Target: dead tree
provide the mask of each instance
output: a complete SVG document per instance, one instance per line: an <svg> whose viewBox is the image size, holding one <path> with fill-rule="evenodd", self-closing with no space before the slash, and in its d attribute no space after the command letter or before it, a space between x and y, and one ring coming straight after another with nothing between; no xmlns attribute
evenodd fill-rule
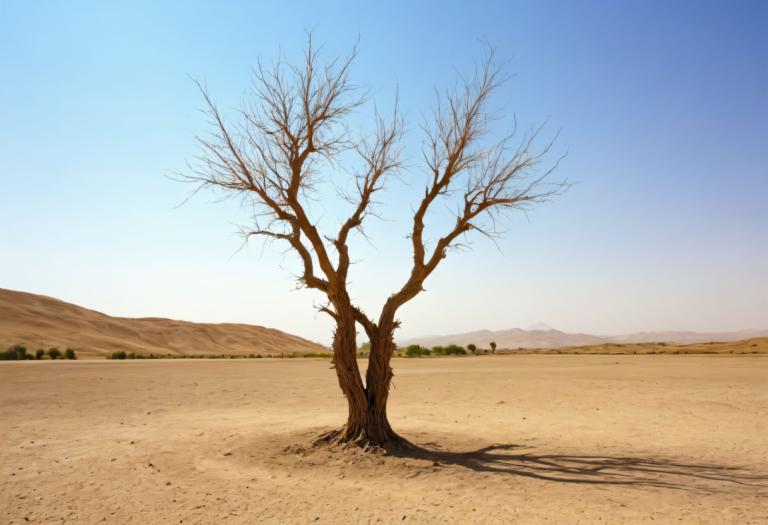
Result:
<svg viewBox="0 0 768 525"><path fill-rule="evenodd" d="M498 215L505 210L522 209L556 194L563 186L543 182L552 169L539 169L553 142L535 150L539 128L517 137L515 124L508 135L490 143L485 139L493 116L487 109L490 95L506 81L490 50L471 78L462 82L458 89L438 96L434 118L423 126L425 136L422 151L428 181L413 215L411 232L412 257L408 279L385 302L377 317L370 317L349 299L348 274L350 269L349 236L361 230L378 196L392 175L403 170L400 146L404 125L396 103L390 119L375 115L375 133L366 138L353 138L344 125L350 115L365 102L348 77L356 51L343 60L323 64L310 38L302 64L290 66L281 61L269 67L259 64L255 70L254 91L241 108L235 125L226 120L204 87L199 84L213 128L212 137L200 140L202 152L187 178L203 187L215 187L243 197L259 210L254 225L244 230L246 236L259 236L283 242L298 255L303 267L298 284L324 293L328 302L319 309L334 319L333 362L340 387L349 405L346 425L324 437L329 443L349 443L388 447L404 443L391 427L387 417L387 401L393 373L390 363L393 353L398 309L424 290L423 285L451 249L464 245L467 234L495 235ZM324 174L323 163L346 160L353 151L363 167L355 176L351 212L334 235L324 235L310 215L311 192ZM429 213L438 203L447 201L457 204L455 217L433 244L426 239L425 224ZM364 380L356 359L358 324L370 342L370 354Z"/></svg>

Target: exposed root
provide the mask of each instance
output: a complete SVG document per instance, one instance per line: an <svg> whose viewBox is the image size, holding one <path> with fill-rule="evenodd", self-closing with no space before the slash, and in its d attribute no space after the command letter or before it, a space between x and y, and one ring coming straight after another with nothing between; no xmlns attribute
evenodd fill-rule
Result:
<svg viewBox="0 0 768 525"><path fill-rule="evenodd" d="M411 442L391 431L386 439L374 439L368 436L363 432L348 433L344 426L340 429L336 429L325 432L316 437L312 442L311 446L314 448L325 448L345 451L353 449L362 454L383 455L387 455L405 450L416 448Z"/></svg>

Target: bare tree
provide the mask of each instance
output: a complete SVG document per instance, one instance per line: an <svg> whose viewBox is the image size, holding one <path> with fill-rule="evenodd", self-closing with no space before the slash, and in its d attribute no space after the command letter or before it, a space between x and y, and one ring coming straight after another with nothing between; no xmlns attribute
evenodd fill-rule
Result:
<svg viewBox="0 0 768 525"><path fill-rule="evenodd" d="M552 143L534 150L539 128L516 138L514 129L506 136L490 144L485 137L495 116L486 111L490 95L506 81L490 50L472 77L462 82L459 89L438 96L433 119L424 125L423 157L429 180L413 215L411 232L412 256L410 274L401 287L387 298L377 318L370 317L349 298L348 275L350 268L349 238L371 214L377 197L393 174L403 170L400 146L404 124L396 105L390 118L375 115L375 132L372 137L353 138L344 125L350 115L365 102L348 77L356 50L345 59L322 64L310 37L302 64L290 66L281 60L267 68L260 62L255 71L254 92L240 109L236 125L228 123L204 87L199 84L213 128L212 137L199 140L203 151L188 178L203 187L213 186L244 197L259 210L254 225L243 232L248 236L259 236L284 242L299 258L303 267L298 284L324 293L328 302L319 309L334 319L333 363L341 390L349 404L346 425L322 437L327 442L389 447L406 443L391 427L387 417L387 401L393 373L390 363L395 347L393 336L400 323L396 317L399 308L422 292L425 280L433 273L450 249L464 245L464 236L473 232L494 237L499 213L537 203L557 193L563 185L542 183L552 169L538 170ZM334 235L323 235L309 213L310 194L324 174L323 163L346 160L353 151L364 168L355 174L351 212ZM439 201L457 203L455 218L433 245L425 239L425 220ZM364 381L356 359L358 324L371 342L368 364Z"/></svg>

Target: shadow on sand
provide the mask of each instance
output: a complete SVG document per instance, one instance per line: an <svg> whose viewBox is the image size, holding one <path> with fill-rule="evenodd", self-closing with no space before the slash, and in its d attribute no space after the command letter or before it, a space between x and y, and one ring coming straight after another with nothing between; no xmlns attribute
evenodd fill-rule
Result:
<svg viewBox="0 0 768 525"><path fill-rule="evenodd" d="M631 485L714 492L729 492L735 489L763 492L768 490L768 475L752 473L748 468L700 463L688 463L680 461L652 458L554 454L543 454L520 451L526 447L512 444L497 444L466 452L454 452L442 450L436 443L429 443L422 446L412 445L388 452L395 457L431 460L438 466L455 465L479 472L525 477L558 482L613 485Z"/></svg>

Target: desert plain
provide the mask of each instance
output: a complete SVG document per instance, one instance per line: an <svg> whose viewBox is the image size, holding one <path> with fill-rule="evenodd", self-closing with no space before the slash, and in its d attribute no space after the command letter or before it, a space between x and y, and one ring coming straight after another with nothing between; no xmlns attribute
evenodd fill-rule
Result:
<svg viewBox="0 0 768 525"><path fill-rule="evenodd" d="M395 429L424 450L417 454L386 456L371 451L314 449L308 445L319 432L342 424L347 408L327 359L76 361L0 362L0 503L2 523L133 523L138 524L295 523L768 523L768 357L759 355L512 355L393 360L395 375L389 415Z"/></svg>

